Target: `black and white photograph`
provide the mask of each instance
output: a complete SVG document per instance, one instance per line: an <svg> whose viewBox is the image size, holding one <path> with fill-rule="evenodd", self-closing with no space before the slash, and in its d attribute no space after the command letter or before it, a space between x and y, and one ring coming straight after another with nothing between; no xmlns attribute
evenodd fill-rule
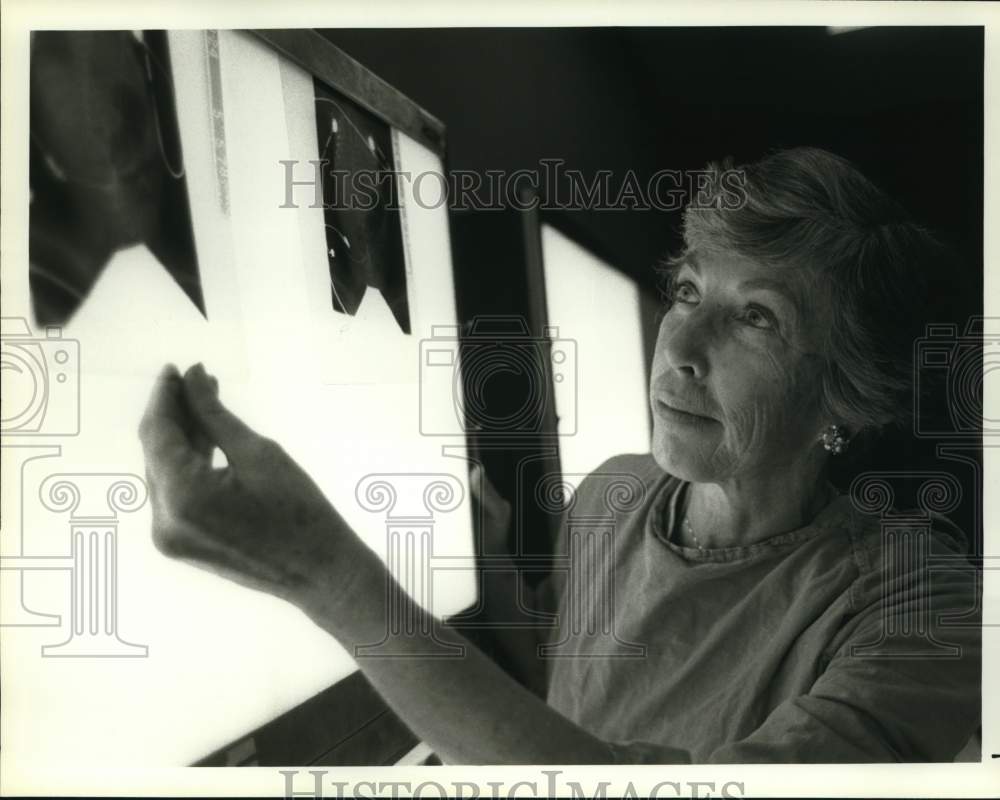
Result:
<svg viewBox="0 0 1000 800"><path fill-rule="evenodd" d="M987 3L545 4L503 11L485 4L176 4L75 6L17 1L3 9L2 496L0 543L0 790L6 796L546 797L991 796L1000 785L998 544L990 499L996 484L993 336L1000 333L990 235L996 203L998 16Z"/></svg>

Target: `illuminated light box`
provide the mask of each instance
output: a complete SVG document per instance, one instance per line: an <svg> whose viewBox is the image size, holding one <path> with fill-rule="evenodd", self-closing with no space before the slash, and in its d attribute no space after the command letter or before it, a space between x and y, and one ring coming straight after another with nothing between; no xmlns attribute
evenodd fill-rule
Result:
<svg viewBox="0 0 1000 800"><path fill-rule="evenodd" d="M541 243L547 325L558 338L575 342L577 367L575 381L562 380L553 382L562 473L587 474L612 455L649 452L651 433L648 394L648 368L644 338L656 334L650 330L648 302L636 281L551 224L541 223Z"/></svg>
<svg viewBox="0 0 1000 800"><path fill-rule="evenodd" d="M187 765L273 719L358 669L348 653L292 606L165 557L153 547L137 428L157 371L168 361L183 368L200 360L220 379L222 400L260 432L277 440L310 473L351 526L383 557L412 594L439 616L451 615L475 602L475 574L454 569L412 577L393 527L393 516L431 515L433 557L473 558L466 462L442 455L442 441L421 436L418 409L440 428L457 410L454 401L421 410L418 401L420 343L436 326L457 324L446 206L415 203L410 183L393 188L399 211L377 217L332 213L315 203L314 162L332 153L335 167L363 165L366 152L375 171L442 172L441 152L418 123L385 121L297 62L295 43L312 36L307 52L323 56L327 42L313 32L168 31L157 69L168 70L176 112L178 151L159 143L175 171L182 167L197 263L171 272L148 238L123 239L55 332L33 312L31 292L43 284L16 275L4 309L4 366L17 360L18 403L4 401L3 502L5 591L16 585L20 596L4 597L4 624L23 626L5 631L4 749L22 764ZM382 507L363 492L380 475L398 490L395 508ZM426 510L423 489L437 479L450 499ZM290 163L294 181L289 204L285 176ZM322 133L340 137L332 150ZM41 405L31 387L45 387Z"/></svg>

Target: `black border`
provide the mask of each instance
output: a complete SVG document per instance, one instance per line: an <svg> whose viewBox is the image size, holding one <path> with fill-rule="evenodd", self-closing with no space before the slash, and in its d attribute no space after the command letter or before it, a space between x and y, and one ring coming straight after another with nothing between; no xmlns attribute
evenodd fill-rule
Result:
<svg viewBox="0 0 1000 800"><path fill-rule="evenodd" d="M270 47L298 65L315 77L360 105L390 126L404 133L432 150L440 157L444 156L446 139L444 124L409 98L352 58L314 29L252 29L247 31L259 38Z"/></svg>

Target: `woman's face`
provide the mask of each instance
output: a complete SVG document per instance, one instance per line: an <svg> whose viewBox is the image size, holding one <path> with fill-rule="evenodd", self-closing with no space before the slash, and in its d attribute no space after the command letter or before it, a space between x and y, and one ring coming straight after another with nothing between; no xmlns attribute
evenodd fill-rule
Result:
<svg viewBox="0 0 1000 800"><path fill-rule="evenodd" d="M655 350L650 391L654 423L652 453L660 467L682 479L715 483L801 462L829 420L821 420L819 404L822 359L817 351L830 315L806 269L776 269L731 254L703 251L691 253L673 277L673 304L662 320Z"/></svg>

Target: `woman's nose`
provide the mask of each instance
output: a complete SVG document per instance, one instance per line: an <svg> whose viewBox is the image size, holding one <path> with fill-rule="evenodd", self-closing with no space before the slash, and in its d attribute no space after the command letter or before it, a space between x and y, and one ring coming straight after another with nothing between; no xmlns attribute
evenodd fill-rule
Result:
<svg viewBox="0 0 1000 800"><path fill-rule="evenodd" d="M664 320L663 338L661 343L666 361L675 371L691 378L702 379L707 375L709 367L707 348L711 334L708 315L700 312L700 308L683 313L668 314Z"/></svg>

